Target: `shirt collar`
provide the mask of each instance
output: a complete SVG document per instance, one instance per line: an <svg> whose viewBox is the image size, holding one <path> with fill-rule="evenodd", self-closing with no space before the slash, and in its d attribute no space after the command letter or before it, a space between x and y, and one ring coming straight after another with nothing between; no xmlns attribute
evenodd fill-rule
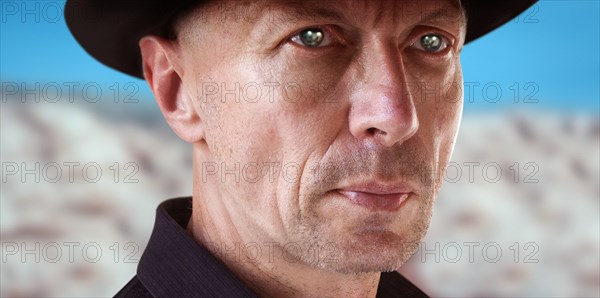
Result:
<svg viewBox="0 0 600 298"><path fill-rule="evenodd" d="M215 297L231 296L240 297L255 297L257 296L221 262L216 258L205 248L188 235L185 230L191 214L191 197L168 200L162 203L157 210L155 225L147 247L139 263L137 273L140 280L154 297L181 297L192 296Z"/></svg>
<svg viewBox="0 0 600 298"><path fill-rule="evenodd" d="M187 234L185 228L191 216L192 210L191 196L164 201L157 209L155 225L148 244L140 260L137 271L138 278L154 297L184 297L188 296L229 297L258 297L238 277L204 247ZM401 295L405 297L427 297L424 293L403 277L397 272L383 272L381 277L377 293L378 297Z"/></svg>

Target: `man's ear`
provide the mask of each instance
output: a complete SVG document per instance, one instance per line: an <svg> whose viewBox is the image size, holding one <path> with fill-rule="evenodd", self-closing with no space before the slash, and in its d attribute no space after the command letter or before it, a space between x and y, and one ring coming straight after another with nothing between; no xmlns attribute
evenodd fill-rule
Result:
<svg viewBox="0 0 600 298"><path fill-rule="evenodd" d="M174 132L182 139L190 143L195 143L204 138L204 132L201 120L195 105L192 95L190 95L184 85L183 74L184 74L180 56L173 44L169 41L157 36L145 36L140 40L139 44L141 52L144 76L154 94L157 103L166 120Z"/></svg>

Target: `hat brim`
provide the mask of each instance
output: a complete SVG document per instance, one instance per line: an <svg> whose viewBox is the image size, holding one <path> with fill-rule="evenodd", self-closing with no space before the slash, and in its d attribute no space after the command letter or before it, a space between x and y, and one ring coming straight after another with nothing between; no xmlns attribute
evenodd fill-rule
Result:
<svg viewBox="0 0 600 298"><path fill-rule="evenodd" d="M68 27L74 37L83 48L93 57L102 63L121 72L143 79L143 73L138 42L144 36L150 34L164 35L168 24L177 13L201 2L189 0L185 1L152 1L130 0L125 1L107 0L88 0L84 1L68 0L65 6L65 19ZM465 43L469 43L506 23L534 4L538 0L523 0L519 1L499 0L463 0L462 4L468 16L467 30Z"/></svg>

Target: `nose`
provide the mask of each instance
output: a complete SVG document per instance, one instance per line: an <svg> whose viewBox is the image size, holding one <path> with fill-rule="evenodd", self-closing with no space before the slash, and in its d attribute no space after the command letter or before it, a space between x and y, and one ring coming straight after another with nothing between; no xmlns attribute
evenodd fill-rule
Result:
<svg viewBox="0 0 600 298"><path fill-rule="evenodd" d="M419 125L413 98L409 91L401 55L397 47L380 47L370 51L363 63L364 66L360 72L359 79L351 96L351 105L349 115L349 128L352 135L356 138L361 139L372 138L382 145L388 147L404 142L415 134Z"/></svg>

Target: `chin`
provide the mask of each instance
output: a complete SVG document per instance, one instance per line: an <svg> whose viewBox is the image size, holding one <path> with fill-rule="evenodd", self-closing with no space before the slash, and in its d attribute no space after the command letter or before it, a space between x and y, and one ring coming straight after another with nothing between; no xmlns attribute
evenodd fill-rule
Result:
<svg viewBox="0 0 600 298"><path fill-rule="evenodd" d="M417 250L419 241L415 242L409 241L397 234L389 231L370 231L354 235L350 241L342 249L344 257L340 259L338 263L334 265L332 269L338 272L347 274L352 273L356 274L360 273L375 272L387 272L395 270L401 267L414 253Z"/></svg>
<svg viewBox="0 0 600 298"><path fill-rule="evenodd" d="M317 267L321 270L346 274L357 274L379 272L390 272L398 269L414 254L423 235L419 235L417 241L407 241L407 236L403 237L396 233L389 231L380 230L378 231L364 231L343 237L343 239L338 239L327 244L319 246L318 257L304 255L303 261L313 267Z"/></svg>
<svg viewBox="0 0 600 298"><path fill-rule="evenodd" d="M324 216L347 205L336 206L330 209L322 209L318 212L312 213L313 217L305 217L296 233L295 242L302 244L304 253L310 250L311 254L304 254L299 259L310 266L318 268L322 270L347 274L356 274L378 272L387 272L397 270L418 250L419 246L427 231L432 213L432 200L413 200L396 213L368 213L363 210L353 208L337 213L345 216L328 217Z"/></svg>

